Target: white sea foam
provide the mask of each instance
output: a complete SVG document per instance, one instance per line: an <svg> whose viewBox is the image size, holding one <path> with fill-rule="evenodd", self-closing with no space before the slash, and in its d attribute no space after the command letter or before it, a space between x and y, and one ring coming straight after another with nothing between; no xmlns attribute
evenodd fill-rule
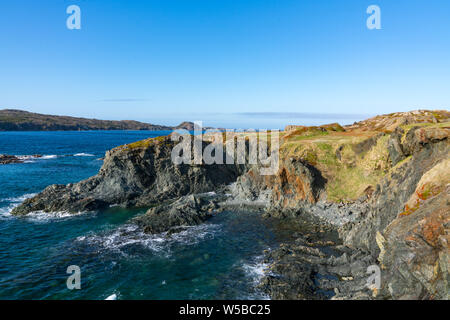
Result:
<svg viewBox="0 0 450 320"><path fill-rule="evenodd" d="M244 263L241 268L244 270L245 274L251 281L254 288L253 292L248 295L245 299L256 299L269 300L270 296L262 292L256 288L264 277L270 274L269 264L263 262L263 256L257 256L253 261L249 263Z"/></svg>
<svg viewBox="0 0 450 320"><path fill-rule="evenodd" d="M49 159L53 159L59 157L56 155L44 155L40 156L32 155L20 155L16 157L20 159L21 160L29 160L42 159L44 160Z"/></svg>
<svg viewBox="0 0 450 320"><path fill-rule="evenodd" d="M85 153L76 153L78 154L74 154L73 156L78 157L94 157L94 156L93 154Z"/></svg>
<svg viewBox="0 0 450 320"><path fill-rule="evenodd" d="M243 268L247 274L248 275L256 282L258 282L267 274L269 265L265 263L259 262L261 263L249 264L245 264L244 263Z"/></svg>
<svg viewBox="0 0 450 320"><path fill-rule="evenodd" d="M41 211L37 211L35 212L31 212L25 216L21 216L20 218L30 222L41 223L45 223L57 221L59 220L70 219L81 216L89 212L72 213L66 212L59 212L49 213ZM10 204L9 206L1 207L0 210L0 218L6 219L15 218L19 218L10 214L13 209L19 205L17 204Z"/></svg>
<svg viewBox="0 0 450 320"><path fill-rule="evenodd" d="M33 163L37 161L38 160L45 160L54 159L58 157L57 155L44 155L40 156L32 155L19 155L16 157L24 162L22 163Z"/></svg>
<svg viewBox="0 0 450 320"><path fill-rule="evenodd" d="M38 222L49 222L62 219L69 218L77 217L89 213L87 212L72 213L66 212L62 212L48 213L41 211L36 211L28 214L22 218L29 221ZM0 199L0 203L6 203L5 205L0 207L0 218L16 218L15 216L11 215L11 211L16 207L26 200L35 196L37 193L32 193L28 194L25 194L21 196L8 198Z"/></svg>
<svg viewBox="0 0 450 320"><path fill-rule="evenodd" d="M28 221L38 223L45 223L58 221L77 218L90 214L95 214L92 212L86 212L70 213L66 211L57 212L53 212L49 213L41 211L36 211L30 213L23 217L25 219Z"/></svg>
<svg viewBox="0 0 450 320"><path fill-rule="evenodd" d="M9 206L1 207L0 210L0 219L5 219L10 218L12 217L11 212L14 208L16 206L12 205L7 205Z"/></svg>
<svg viewBox="0 0 450 320"><path fill-rule="evenodd" d="M128 256L127 249L133 246L141 246L154 252L162 254L168 257L170 256L170 249L173 244L178 243L185 245L193 245L203 240L214 236L220 229L220 225L209 224L205 224L197 226L189 227L179 233L168 235L167 232L159 234L148 234L143 232L141 228L134 224L128 224L108 232L92 234L78 237L75 241L86 242L91 245L97 246L104 250L112 250Z"/></svg>
<svg viewBox="0 0 450 320"><path fill-rule="evenodd" d="M11 211L21 203L27 199L34 197L37 194L33 193L29 193L31 194L25 194L21 196L2 199L0 199L0 203L6 203L4 202L8 203L0 208L0 217L3 218L12 218Z"/></svg>
<svg viewBox="0 0 450 320"><path fill-rule="evenodd" d="M50 159L54 159L58 157L57 155L45 155L37 159L44 159L42 160Z"/></svg>
<svg viewBox="0 0 450 320"><path fill-rule="evenodd" d="M21 203L26 200L35 196L37 194L35 193L28 193L30 194L25 194L17 197L13 197L2 199L0 201L1 202Z"/></svg>
<svg viewBox="0 0 450 320"><path fill-rule="evenodd" d="M17 158L21 160L28 160L35 159L38 158L33 156L27 155L18 155Z"/></svg>
<svg viewBox="0 0 450 320"><path fill-rule="evenodd" d="M109 296L104 300L117 300L117 294L113 294Z"/></svg>

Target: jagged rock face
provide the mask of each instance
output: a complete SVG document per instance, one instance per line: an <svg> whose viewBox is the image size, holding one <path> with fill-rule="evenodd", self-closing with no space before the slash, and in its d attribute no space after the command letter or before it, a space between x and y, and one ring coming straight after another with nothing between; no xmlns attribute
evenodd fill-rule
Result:
<svg viewBox="0 0 450 320"><path fill-rule="evenodd" d="M299 202L305 201L311 203L316 203L319 197L320 192L323 191L325 180L317 169L307 163L300 160L291 158L286 161L284 161L280 169L273 182L272 189L272 208L282 208L286 209L298 207Z"/></svg>
<svg viewBox="0 0 450 320"><path fill-rule="evenodd" d="M299 159L291 158L280 163L279 169L276 175L272 175L266 176L260 175L257 167L253 167L246 173L238 178L236 185L236 192L241 197L251 200L256 200L268 189L270 193L270 211L277 211L293 209L298 209L304 202L312 204L317 202L323 189L325 182L326 182L318 170L306 162Z"/></svg>
<svg viewBox="0 0 450 320"><path fill-rule="evenodd" d="M63 211L74 213L101 209L113 204L117 204L125 206L146 206L169 199L173 199L185 195L213 191L221 186L234 182L242 172L244 166L228 165L176 165L172 162L171 154L174 144L169 137L161 137L116 148L106 153L104 164L97 175L76 184L50 186L33 198L29 199L13 210L12 214L19 215L24 215L34 211L56 212ZM208 144L204 143L203 148Z"/></svg>
<svg viewBox="0 0 450 320"><path fill-rule="evenodd" d="M349 286L354 285L361 289L353 291L345 287L336 299L362 298L366 299L374 297L384 299L448 299L449 239L450 202L449 175L450 144L448 127L412 126L406 129L397 128L388 138L387 145L391 166L389 171L365 201L339 205L323 203L321 196L324 190L320 175L314 175L315 168L297 160L282 161L278 174L273 179L248 173L238 180L241 189L256 197L259 190L271 190L271 205L268 210L268 215L304 219L310 214L338 227L341 239L347 247L368 253L371 257L365 256L364 261L357 259L352 263L361 264L360 269L350 270L347 274L358 281L349 281ZM295 299L314 298L317 287L308 280L316 271L315 264L308 264L303 246L290 245L288 250L282 249L268 256L275 262L274 272L279 276L265 278L262 287L274 297L280 299ZM382 265L382 289L372 292L363 291L366 267L370 264L375 264L377 259ZM345 275L345 268L335 269L328 267L326 271L336 275ZM323 259L321 263L324 267L328 263ZM354 214L346 217L345 212Z"/></svg>
<svg viewBox="0 0 450 320"><path fill-rule="evenodd" d="M449 299L449 282L450 252L449 248L450 238L449 234L450 228L450 185L446 190L428 200L424 201L415 212L407 216L401 216L394 220L379 237L379 243L383 250L379 257L380 264L384 270L383 289L380 295L395 299Z"/></svg>
<svg viewBox="0 0 450 320"><path fill-rule="evenodd" d="M406 139L403 144L398 145L403 152L402 156L404 161L396 166L381 182L377 187L368 204L367 212L366 216L353 224L348 225L342 228L341 233L347 245L368 250L374 254L378 254L378 248L375 240L375 236L378 231L381 231L403 211L406 203L414 192L420 180L424 174L442 160L448 158L450 152L448 139L443 140L433 139L426 142L417 142L419 135L415 133L418 129L413 128L406 135ZM393 135L390 139L397 139L397 135ZM412 150L412 146L420 146L421 150L415 147Z"/></svg>
<svg viewBox="0 0 450 320"><path fill-rule="evenodd" d="M383 294L396 299L448 299L449 289L448 277L450 262L449 248L450 244L450 158L441 161L423 175L417 186L415 191L406 204L404 210L385 230L383 234L377 233L377 242L381 252L378 259L385 270L386 279ZM401 277L396 276L401 273Z"/></svg>
<svg viewBox="0 0 450 320"><path fill-rule="evenodd" d="M420 151L423 147L425 145L445 140L450 136L450 128L443 127L441 128L427 127L423 128L417 126L409 130L405 134L405 130L399 127L391 134L391 139L389 140L388 149L393 166L406 158Z"/></svg>
<svg viewBox="0 0 450 320"><path fill-rule="evenodd" d="M259 174L259 168L256 166L252 166L247 172L239 177L238 178L234 186L233 195L235 198L240 199L246 201L257 201L266 190L271 195L270 185L273 184L274 176L270 175L268 176L264 176Z"/></svg>
<svg viewBox="0 0 450 320"><path fill-rule="evenodd" d="M403 161L397 164L378 186L368 205L366 216L356 222L348 224L340 229L340 233L346 245L355 248L361 248L370 252L377 258L383 267L383 288L378 294L380 298L409 299L448 299L449 234L450 209L449 166L450 153L447 128L428 130L424 128L412 128L399 140L399 132L395 132L391 138L394 142L388 145L398 145L392 152L398 154Z"/></svg>

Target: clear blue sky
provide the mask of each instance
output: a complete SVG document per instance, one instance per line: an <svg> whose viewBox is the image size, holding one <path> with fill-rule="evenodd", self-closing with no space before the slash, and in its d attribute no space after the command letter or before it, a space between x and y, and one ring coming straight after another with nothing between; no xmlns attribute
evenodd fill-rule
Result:
<svg viewBox="0 0 450 320"><path fill-rule="evenodd" d="M18 108L36 112L113 119L133 119L173 125L182 120L205 120L206 124L228 126L240 112L269 125L289 122L295 113L374 114L423 108L450 109L450 1L444 0L162 0L155 1L82 0L1 0L0 8L0 108ZM367 30L366 25L366 8L373 3L381 7L382 30ZM82 30L66 29L66 7L72 4L80 6L82 13ZM263 114L251 116L256 112L284 112L279 116ZM272 118L278 118L277 122L270 122Z"/></svg>

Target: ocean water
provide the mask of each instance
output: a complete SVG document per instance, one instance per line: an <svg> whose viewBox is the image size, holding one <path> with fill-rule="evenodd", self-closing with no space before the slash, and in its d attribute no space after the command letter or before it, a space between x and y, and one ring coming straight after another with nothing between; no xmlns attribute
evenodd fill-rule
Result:
<svg viewBox="0 0 450 320"><path fill-rule="evenodd" d="M143 214L145 210L126 210L115 206L101 212L84 213L74 216L65 214L53 215L34 213L24 219L10 216L11 209L25 199L54 183L63 184L80 181L97 173L102 163L100 159L108 149L122 144L169 133L150 131L91 131L83 132L0 132L0 153L23 156L26 163L0 165L0 299L104 299L113 295L120 299L263 299L267 297L257 289L258 282L266 271L267 266L262 263L263 250L269 250L290 239L293 232L290 227L274 220L263 219L259 214L244 212L223 212L202 225L193 227L181 233L169 237L165 234L147 235L140 232L129 220L137 215ZM69 290L66 285L67 269L71 264L81 268L81 290ZM42 154L43 158L33 158L32 154Z"/></svg>

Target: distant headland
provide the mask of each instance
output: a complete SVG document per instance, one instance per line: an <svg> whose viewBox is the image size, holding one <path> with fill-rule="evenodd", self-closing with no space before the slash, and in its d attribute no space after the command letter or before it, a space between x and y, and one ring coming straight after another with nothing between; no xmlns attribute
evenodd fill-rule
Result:
<svg viewBox="0 0 450 320"><path fill-rule="evenodd" d="M97 130L150 130L154 131L159 130L171 130L182 129L191 130L195 125L191 122L184 122L175 127L151 124L130 120L124 120L120 121L91 119L75 117L39 114L21 110L6 109L0 111L0 131L74 131Z"/></svg>

